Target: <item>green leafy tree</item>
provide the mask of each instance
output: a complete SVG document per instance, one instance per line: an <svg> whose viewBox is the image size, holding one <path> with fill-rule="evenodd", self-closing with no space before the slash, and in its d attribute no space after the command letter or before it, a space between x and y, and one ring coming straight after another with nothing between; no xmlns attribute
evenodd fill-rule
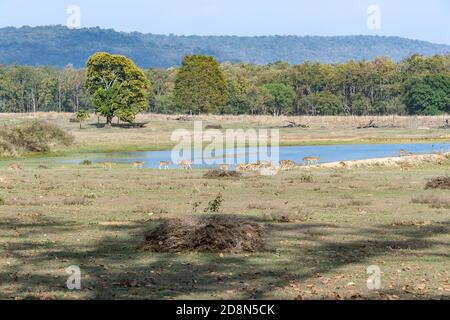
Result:
<svg viewBox="0 0 450 320"><path fill-rule="evenodd" d="M420 78L414 78L407 83L405 87L405 103L409 113L413 114L434 115L446 112L450 112L450 75L436 74L434 75L430 75Z"/></svg>
<svg viewBox="0 0 450 320"><path fill-rule="evenodd" d="M82 123L88 120L90 117L89 113L86 110L82 109L77 112L76 112L75 116L78 121L79 121L80 125L80 130L82 127Z"/></svg>
<svg viewBox="0 0 450 320"><path fill-rule="evenodd" d="M289 113L293 111L293 104L295 96L295 93L293 88L287 85L280 83L271 83L264 86L270 93L273 97L272 101L269 105L269 109L274 116L280 116L278 115Z"/></svg>
<svg viewBox="0 0 450 320"><path fill-rule="evenodd" d="M191 113L215 113L220 107L224 106L228 99L227 85L223 74L218 63L212 57L206 56L195 55L193 56L186 56L183 60L182 65L177 75L175 83L175 103L180 109Z"/></svg>
<svg viewBox="0 0 450 320"><path fill-rule="evenodd" d="M121 121L133 122L138 113L146 111L148 107L148 90L150 83L143 73L132 61L125 57L120 55L113 55L106 53L97 53L90 57L87 62L86 81L85 85L92 98L95 108L96 113L100 114L105 117L107 121L106 126L110 127L114 117L118 117Z"/></svg>

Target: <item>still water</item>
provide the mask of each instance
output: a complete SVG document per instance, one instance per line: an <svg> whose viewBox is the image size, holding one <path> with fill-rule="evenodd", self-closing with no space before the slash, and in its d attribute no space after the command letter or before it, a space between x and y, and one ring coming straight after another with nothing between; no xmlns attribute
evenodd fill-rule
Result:
<svg viewBox="0 0 450 320"><path fill-rule="evenodd" d="M399 156L400 149L416 154L424 154L440 152L450 152L450 142L446 143L412 144L371 144L320 146L303 146L279 147L279 160L291 160L301 165L303 157L320 157L322 163L368 159ZM145 168L159 168L160 161L171 161L172 155L172 151L153 151L149 152L123 152L101 153L88 153L84 158L70 159L62 162L69 164L76 164L88 159L94 163L108 162L119 163L124 163L143 162ZM190 160L194 163L193 168L208 168L216 166L211 164L212 160L216 163L229 163L246 163L255 161L259 158L260 161L270 160L270 152L268 157L261 155L258 157L257 149L251 148L238 148L236 149L224 150L222 154L217 154L211 157L197 158L193 155ZM171 164L170 168L175 168L176 164Z"/></svg>

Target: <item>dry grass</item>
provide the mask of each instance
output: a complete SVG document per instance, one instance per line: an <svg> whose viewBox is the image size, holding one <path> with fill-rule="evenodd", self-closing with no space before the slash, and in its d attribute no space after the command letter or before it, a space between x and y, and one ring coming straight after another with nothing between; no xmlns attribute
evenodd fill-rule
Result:
<svg viewBox="0 0 450 320"><path fill-rule="evenodd" d="M61 126L75 136L76 144L70 148L59 149L73 152L92 151L144 150L145 151L170 148L175 143L170 139L173 131L177 129L185 129L193 131L193 120L203 121L205 126L220 126L224 129L249 128L270 128L283 125L290 121L307 124L309 128L284 128L279 130L282 145L301 145L343 143L372 143L432 141L442 141L450 139L450 130L440 129L444 118L436 116L422 116L412 117L404 116L388 117L313 117L309 116L293 117L247 116L205 116L185 117L187 121L176 120L181 116L171 116L150 114L138 115L136 122L149 123L141 129L125 128L97 129L97 118L92 116L90 120L80 129L78 124L69 122L73 114L43 113L36 114L0 114L0 123L9 124L15 124L32 119L40 119ZM356 123L367 123L370 119L374 119L380 128L356 130Z"/></svg>

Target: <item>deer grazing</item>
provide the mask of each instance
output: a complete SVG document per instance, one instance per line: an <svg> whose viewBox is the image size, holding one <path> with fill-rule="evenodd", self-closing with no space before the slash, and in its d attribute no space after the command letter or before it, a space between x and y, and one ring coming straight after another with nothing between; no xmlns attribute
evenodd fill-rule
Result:
<svg viewBox="0 0 450 320"><path fill-rule="evenodd" d="M21 166L20 165L16 163L13 163L9 165L8 168L10 170L12 170L17 171L22 170Z"/></svg>
<svg viewBox="0 0 450 320"><path fill-rule="evenodd" d="M238 164L236 168L237 171L244 171L248 170L250 165L248 164Z"/></svg>
<svg viewBox="0 0 450 320"><path fill-rule="evenodd" d="M145 164L144 162L133 162L132 164L134 168L143 168Z"/></svg>
<svg viewBox="0 0 450 320"><path fill-rule="evenodd" d="M179 161L178 166L181 168L185 170L192 170L192 166L190 161L184 160L180 162Z"/></svg>
<svg viewBox="0 0 450 320"><path fill-rule="evenodd" d="M285 171L293 170L295 167L295 162L290 160L282 160L278 162L280 163L279 164L280 170Z"/></svg>
<svg viewBox="0 0 450 320"><path fill-rule="evenodd" d="M303 159L303 163L306 165L311 165L318 164L320 162L320 158L318 157L306 157L304 158Z"/></svg>
<svg viewBox="0 0 450 320"><path fill-rule="evenodd" d="M161 161L159 164L159 170L168 170L169 168L170 162L165 161Z"/></svg>
<svg viewBox="0 0 450 320"><path fill-rule="evenodd" d="M111 162L104 162L103 161L102 166L105 171L111 171L112 169L113 163Z"/></svg>

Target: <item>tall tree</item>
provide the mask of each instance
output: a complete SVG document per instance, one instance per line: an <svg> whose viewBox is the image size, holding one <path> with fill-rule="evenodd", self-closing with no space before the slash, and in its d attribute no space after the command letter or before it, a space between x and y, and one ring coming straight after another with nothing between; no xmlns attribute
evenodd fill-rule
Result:
<svg viewBox="0 0 450 320"><path fill-rule="evenodd" d="M129 59L120 55L113 55L106 53L97 53L90 57L87 62L86 81L85 86L92 97L95 105L95 111L107 118L106 126L110 127L114 117L118 117L122 121L130 122L134 121L135 117L138 113L146 111L148 107L148 101L147 92L150 85L149 81L141 70Z"/></svg>
<svg viewBox="0 0 450 320"><path fill-rule="evenodd" d="M193 55L195 56L186 56L183 60L182 65L177 75L175 83L175 102L180 109L192 113L213 113L217 111L219 107L224 106L228 98L228 94L226 82L223 74L218 63L214 59L213 57L207 56Z"/></svg>

